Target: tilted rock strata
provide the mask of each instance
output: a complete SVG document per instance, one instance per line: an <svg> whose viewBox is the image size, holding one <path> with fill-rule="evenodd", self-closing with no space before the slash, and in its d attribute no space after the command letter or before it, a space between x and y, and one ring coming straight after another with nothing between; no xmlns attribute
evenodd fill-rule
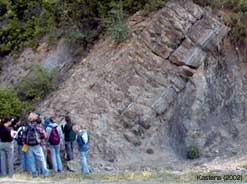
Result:
<svg viewBox="0 0 247 184"><path fill-rule="evenodd" d="M151 17L145 18L138 14L132 17L129 21L133 31L132 38L123 43L116 45L111 39L102 40L91 50L91 54L73 69L73 75L55 92L40 105L39 110L45 115L62 116L68 112L74 121L89 129L92 135L91 149L89 155L92 162L96 163L104 160L118 164L129 164L146 160L144 164L148 164L150 159L160 158L158 154L163 154L162 159L174 157L173 151L168 148L173 147L179 154L184 155L187 135L203 129L203 124L210 128L209 114L202 107L206 104L208 108L215 106L206 102L202 103L201 98L206 99L204 92L211 99L210 89L207 85L212 85L213 77L218 72L206 67L214 67L216 62L215 55L219 49L223 38L228 33L228 28L220 23L201 8L190 1L169 1L165 6ZM199 144L207 148L214 144L209 137L213 137L212 131L208 129L197 137ZM215 77L215 89L219 87L220 78ZM151 151L146 150L153 150L152 157L148 156ZM211 91L217 93L217 90Z"/></svg>

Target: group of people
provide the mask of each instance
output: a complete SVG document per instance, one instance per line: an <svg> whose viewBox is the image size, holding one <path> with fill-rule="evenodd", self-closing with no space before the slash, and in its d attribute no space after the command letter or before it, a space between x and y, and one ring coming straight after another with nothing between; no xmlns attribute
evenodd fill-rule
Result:
<svg viewBox="0 0 247 184"><path fill-rule="evenodd" d="M20 120L19 118L13 119L7 117L0 120L0 172L1 176L13 176L14 172L14 164L20 157L20 164L23 172L31 172L32 176L35 177L41 174L46 177L49 176L48 163L50 163L54 172L60 172L63 170L63 166L61 157L61 153L65 148L66 156L66 160L69 161L74 159L73 145L75 140L77 142L82 174L88 174L89 170L86 157L89 147L90 136L86 129L81 129L79 125L73 124L69 116L65 116L59 126L54 117L46 118L41 118L40 114L32 112L28 115L27 121Z"/></svg>

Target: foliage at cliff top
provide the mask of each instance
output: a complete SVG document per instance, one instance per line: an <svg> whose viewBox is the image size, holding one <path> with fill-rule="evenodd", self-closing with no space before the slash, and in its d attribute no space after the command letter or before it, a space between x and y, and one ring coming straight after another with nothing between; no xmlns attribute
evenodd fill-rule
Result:
<svg viewBox="0 0 247 184"><path fill-rule="evenodd" d="M110 13L121 1L124 14L130 15L141 9L145 8L151 10L158 8L166 1L164 0L106 0L27 0L0 0L0 55L5 55L11 52L15 52L20 48L24 46L37 46L38 40L44 36L48 36L50 41L54 41L61 37L65 37L69 41L74 42L79 45L85 47L98 37L99 33L106 29L106 21L112 14Z"/></svg>
<svg viewBox="0 0 247 184"><path fill-rule="evenodd" d="M230 35L235 44L241 45L245 47L247 47L247 0L192 0L196 3L202 6L208 6L217 11L221 10L229 12L222 18L225 20L223 20L225 24L232 28Z"/></svg>
<svg viewBox="0 0 247 184"><path fill-rule="evenodd" d="M112 22L109 25L109 20L114 20L114 18L122 13L128 16L141 9L145 9L149 12L163 6L166 0L96 0L12 0L0 0L0 56L3 56L11 52L15 52L24 46L37 46L39 39L45 36L49 37L49 41L54 42L61 37L65 37L67 41L77 45L80 47L87 48L88 44L92 42L99 37L99 33L105 30L110 30L112 35L117 38L125 37L129 30L125 27L122 20L115 25L111 25L117 22ZM224 9L226 8L232 12L231 16L225 18L225 23L233 28L231 34L236 43L247 43L247 0L195 0L193 1L203 6L209 6L215 9ZM117 10L123 12L112 14L113 10ZM122 9L118 10L120 2L122 5Z"/></svg>

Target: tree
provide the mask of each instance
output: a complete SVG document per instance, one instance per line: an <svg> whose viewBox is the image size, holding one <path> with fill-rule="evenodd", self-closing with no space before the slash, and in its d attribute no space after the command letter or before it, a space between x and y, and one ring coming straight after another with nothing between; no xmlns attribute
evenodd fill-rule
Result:
<svg viewBox="0 0 247 184"><path fill-rule="evenodd" d="M2 118L8 116L16 116L20 115L22 105L16 94L14 90L6 88L1 87L0 90L0 118Z"/></svg>

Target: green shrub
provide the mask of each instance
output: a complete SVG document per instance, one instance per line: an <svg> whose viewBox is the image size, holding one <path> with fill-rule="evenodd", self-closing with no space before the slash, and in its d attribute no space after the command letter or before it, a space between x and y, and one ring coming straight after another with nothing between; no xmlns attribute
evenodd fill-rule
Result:
<svg viewBox="0 0 247 184"><path fill-rule="evenodd" d="M190 143L187 147L187 158L190 159L195 159L200 157L201 156L201 152L199 147L200 146L195 143Z"/></svg>
<svg viewBox="0 0 247 184"><path fill-rule="evenodd" d="M201 155L201 150L199 145L196 140L197 140L199 135L198 131L194 130L189 130L191 131L187 132L187 136L185 140L186 152L186 157L189 159L195 159L200 157Z"/></svg>
<svg viewBox="0 0 247 184"><path fill-rule="evenodd" d="M108 28L108 30L111 34L112 38L117 42L121 42L125 40L130 37L131 31L124 23L118 23L112 26L113 27Z"/></svg>
<svg viewBox="0 0 247 184"><path fill-rule="evenodd" d="M112 37L115 41L119 42L123 41L129 37L130 37L131 31L127 26L124 21L125 17L123 10L123 5L121 0L118 4L112 4L112 8L110 12L109 13L108 17L106 20L106 24L108 28L107 30L108 30Z"/></svg>
<svg viewBox="0 0 247 184"><path fill-rule="evenodd" d="M0 118L2 118L6 116L19 116L21 112L22 104L18 98L14 90L1 87L0 90Z"/></svg>
<svg viewBox="0 0 247 184"><path fill-rule="evenodd" d="M48 94L56 88L58 79L57 78L57 72L55 69L50 71L47 69L39 65L34 65L31 72L23 79L20 81L16 87L16 89L20 95L20 97L22 100L35 102L42 99Z"/></svg>

